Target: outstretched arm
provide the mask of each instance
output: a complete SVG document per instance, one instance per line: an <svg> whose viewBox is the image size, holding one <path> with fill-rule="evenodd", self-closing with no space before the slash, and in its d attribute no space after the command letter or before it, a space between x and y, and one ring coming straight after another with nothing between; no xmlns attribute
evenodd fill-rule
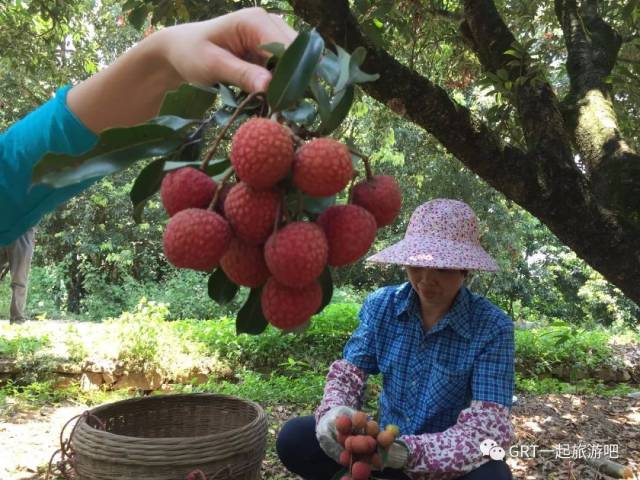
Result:
<svg viewBox="0 0 640 480"><path fill-rule="evenodd" d="M107 128L128 126L143 122L156 115L166 92L184 83L211 85L222 82L234 84L249 92L265 91L271 77L269 71L262 66L270 54L260 49L260 45L272 42L289 44L297 34L282 19L259 8L242 10L203 22L183 24L163 29L153 34L129 50L110 66L71 89L67 98L68 106L91 131L98 133Z"/></svg>

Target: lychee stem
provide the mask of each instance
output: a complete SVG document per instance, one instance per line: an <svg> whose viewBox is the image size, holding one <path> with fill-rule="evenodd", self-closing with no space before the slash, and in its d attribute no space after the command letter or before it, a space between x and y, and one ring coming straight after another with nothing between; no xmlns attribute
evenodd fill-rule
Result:
<svg viewBox="0 0 640 480"><path fill-rule="evenodd" d="M209 210L213 211L219 197L220 193L227 182L230 178L235 172L231 167L222 179L217 187L211 202L208 207Z"/></svg>
<svg viewBox="0 0 640 480"><path fill-rule="evenodd" d="M263 92L254 92L249 95L240 103L227 123L223 128L216 138L212 146L208 151L201 165L201 170L205 170L209 162L217 150L218 147L224 136L237 117L248 103L257 97L262 97L264 101L265 93Z"/></svg>
<svg viewBox="0 0 640 480"><path fill-rule="evenodd" d="M348 191L347 198L347 203L351 203L352 193L353 188L356 180L359 175L359 173L357 172L355 172L351 179Z"/></svg>
<svg viewBox="0 0 640 480"><path fill-rule="evenodd" d="M365 168L366 176L367 181L371 181L373 179L373 175L372 170L370 164L370 159L366 156L359 152L350 148L349 149L350 153L360 158L361 159L363 163Z"/></svg>

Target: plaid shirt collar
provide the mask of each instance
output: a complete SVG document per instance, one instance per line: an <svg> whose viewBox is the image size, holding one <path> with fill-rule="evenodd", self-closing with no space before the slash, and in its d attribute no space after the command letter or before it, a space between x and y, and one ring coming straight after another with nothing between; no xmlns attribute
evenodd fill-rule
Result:
<svg viewBox="0 0 640 480"><path fill-rule="evenodd" d="M455 330L458 334L467 339L472 339L471 325L467 322L470 316L470 301L471 293L464 285L459 291L454 301L450 310L438 321L434 327L429 330L428 334L433 334L449 326ZM419 304L419 298L408 281L397 289L395 293L396 298L395 307L396 319L404 321L409 320L414 317L421 318L421 314Z"/></svg>

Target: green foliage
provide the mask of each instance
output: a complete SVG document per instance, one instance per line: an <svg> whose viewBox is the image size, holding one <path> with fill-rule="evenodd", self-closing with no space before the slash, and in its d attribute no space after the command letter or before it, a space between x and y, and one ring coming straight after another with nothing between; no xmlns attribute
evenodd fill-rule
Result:
<svg viewBox="0 0 640 480"><path fill-rule="evenodd" d="M554 367L566 366L571 369L585 370L611 364L612 350L609 343L612 334L602 331L587 331L583 329L577 329L566 326L552 326L532 330L516 331L516 369L528 377L534 377L550 373Z"/></svg>
<svg viewBox="0 0 640 480"><path fill-rule="evenodd" d="M555 394L597 395L610 396L617 396L626 395L635 389L627 384L622 384L611 386L602 383L591 379L585 379L572 383L563 382L555 378L543 377L545 378L524 378L518 372L516 375L516 391L538 395Z"/></svg>
<svg viewBox="0 0 640 480"><path fill-rule="evenodd" d="M265 405L304 405L308 406L317 405L322 397L325 380L324 376L311 371L295 377L273 373L266 375L251 370L239 371L239 382L231 382L227 381L219 382L211 380L205 384L197 386L184 386L178 391L197 392L211 392L238 396L251 399Z"/></svg>
<svg viewBox="0 0 640 480"><path fill-rule="evenodd" d="M0 357L3 358L14 359L19 361L29 357L33 357L36 353L50 345L50 339L46 336L18 335L12 338L2 336L0 339Z"/></svg>

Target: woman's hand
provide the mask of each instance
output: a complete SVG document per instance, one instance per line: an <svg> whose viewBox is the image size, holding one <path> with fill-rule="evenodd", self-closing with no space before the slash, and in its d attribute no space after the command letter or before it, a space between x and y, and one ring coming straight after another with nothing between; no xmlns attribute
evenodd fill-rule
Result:
<svg viewBox="0 0 640 480"><path fill-rule="evenodd" d="M263 44L277 42L287 45L295 38L296 32L277 16L269 14L261 8L249 8L206 21L179 25L161 30L151 35L121 56L114 64L71 89L67 98L67 105L89 129L97 134L106 128L129 126L144 122L156 115L166 92L184 83L212 85L218 82L232 83L249 92L265 91L272 76L263 66L270 53L258 48Z"/></svg>
<svg viewBox="0 0 640 480"><path fill-rule="evenodd" d="M258 47L266 43L277 42L289 45L298 34L279 17L271 14L260 8L249 8L203 22L178 25L162 30L156 34L162 39L164 52L171 66L175 69L180 82L210 85L220 82L235 84L247 92L265 91L272 76L263 66L270 54Z"/></svg>

